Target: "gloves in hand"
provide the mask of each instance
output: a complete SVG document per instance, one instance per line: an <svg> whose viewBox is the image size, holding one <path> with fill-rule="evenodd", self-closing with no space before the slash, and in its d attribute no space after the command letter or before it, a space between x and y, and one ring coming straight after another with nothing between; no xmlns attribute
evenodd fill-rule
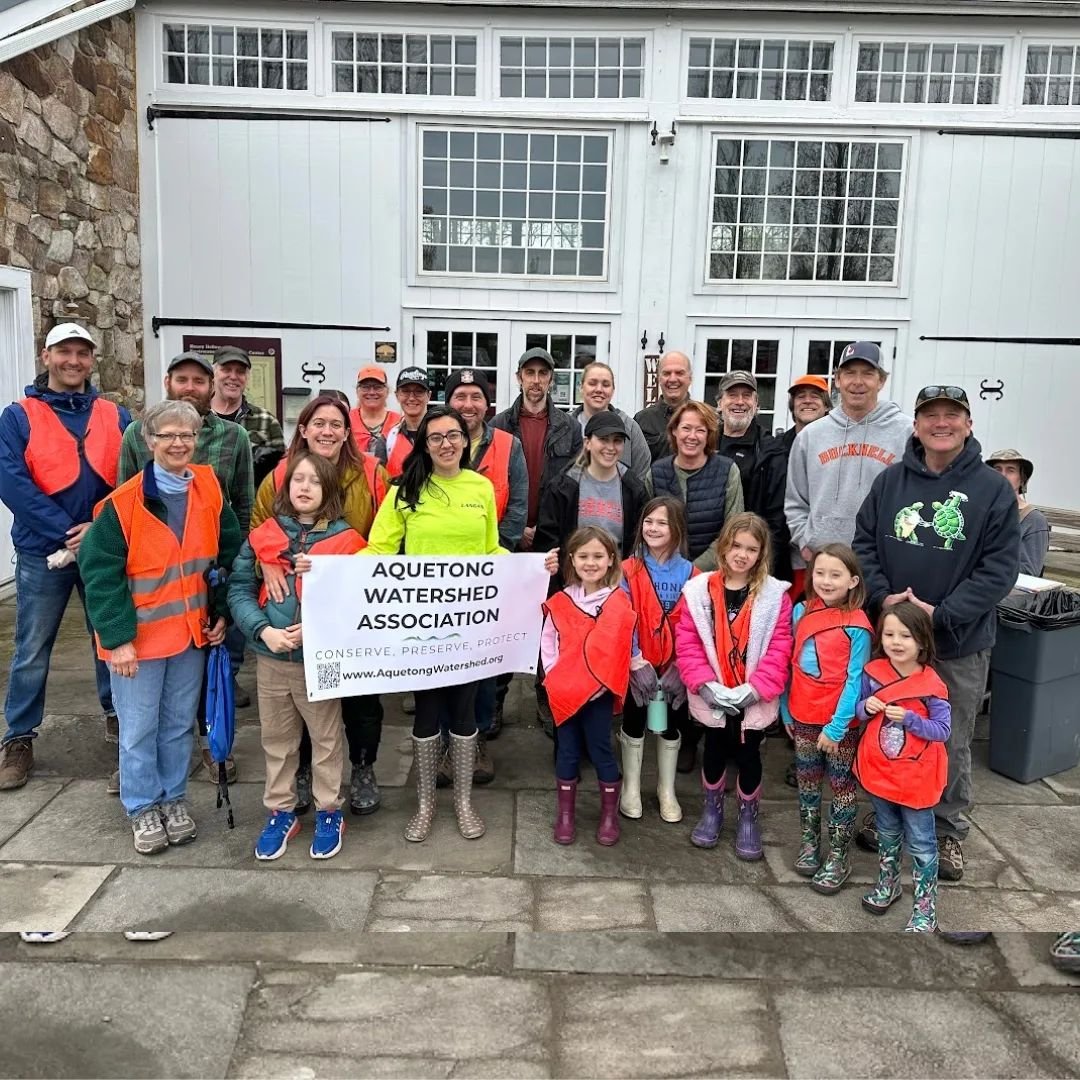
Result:
<svg viewBox="0 0 1080 1080"><path fill-rule="evenodd" d="M738 710L743 710L758 700L757 695L752 686L747 683L734 688L729 691L729 701Z"/></svg>
<svg viewBox="0 0 1080 1080"><path fill-rule="evenodd" d="M659 686L655 669L647 663L639 667L631 669L630 676L630 690L633 698L639 707L644 707L654 697Z"/></svg>
<svg viewBox="0 0 1080 1080"><path fill-rule="evenodd" d="M726 715L736 715L739 710L731 701L732 690L716 682L707 682L699 689L699 694L709 707L716 713L722 712Z"/></svg>
<svg viewBox="0 0 1080 1080"><path fill-rule="evenodd" d="M671 709L679 709L686 701L687 693L676 665L672 663L664 673L660 680L660 684Z"/></svg>

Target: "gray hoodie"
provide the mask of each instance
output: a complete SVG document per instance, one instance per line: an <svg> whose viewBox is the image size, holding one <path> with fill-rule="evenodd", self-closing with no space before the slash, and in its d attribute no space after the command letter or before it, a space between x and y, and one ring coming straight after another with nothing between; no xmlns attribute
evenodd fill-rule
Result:
<svg viewBox="0 0 1080 1080"><path fill-rule="evenodd" d="M874 480L882 470L901 459L913 429L913 419L892 402L881 402L863 419L854 421L839 407L810 424L795 437L789 460L784 513L792 536L793 561L796 566L806 565L798 554L803 546L816 550L830 542L851 543L854 535L856 515Z"/></svg>

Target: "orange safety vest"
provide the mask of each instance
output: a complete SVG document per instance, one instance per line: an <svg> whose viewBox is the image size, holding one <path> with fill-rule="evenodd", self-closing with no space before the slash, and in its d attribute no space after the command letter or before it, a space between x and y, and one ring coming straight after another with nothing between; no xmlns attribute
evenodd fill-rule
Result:
<svg viewBox="0 0 1080 1080"><path fill-rule="evenodd" d="M809 603L795 629L792 674L788 702L791 715L799 722L815 726L825 726L831 722L848 680L848 668L851 651L851 640L843 628L854 627L863 629L872 635L872 627L862 610L849 611L825 606L817 596ZM803 648L812 637L816 649L820 674L815 676L803 670L799 663Z"/></svg>
<svg viewBox="0 0 1080 1080"><path fill-rule="evenodd" d="M645 564L635 556L622 561L622 570L629 589L633 608L638 617L639 637L639 648L644 658L661 674L674 659L675 646L674 637L674 627L681 615L685 605L681 597L670 613L665 613ZM695 577L700 571L694 566L690 576Z"/></svg>
<svg viewBox="0 0 1080 1080"><path fill-rule="evenodd" d="M387 492L387 488L379 473L380 463L376 457L367 453L361 453L361 460L364 476L373 498L375 510L377 511ZM272 473L275 493L280 489L285 477L288 465L288 458L284 458L277 463Z"/></svg>
<svg viewBox="0 0 1080 1080"><path fill-rule="evenodd" d="M595 617L584 611L563 591L554 594L543 606L544 613L553 623L559 637L559 659L545 675L544 684L556 724L560 725L570 719L598 694L606 690L614 694L616 714L622 710L629 682L629 670L636 617L629 598L623 590L616 588L603 603Z"/></svg>
<svg viewBox="0 0 1080 1080"><path fill-rule="evenodd" d="M398 425L391 434L397 433L388 450L388 458L386 466L389 475L393 478L400 476L403 470L404 462L412 450L414 444L405 436L402 428Z"/></svg>
<svg viewBox="0 0 1080 1080"><path fill-rule="evenodd" d="M93 472L111 488L116 486L122 438L118 407L103 397L95 397L84 436L79 440L65 427L52 408L41 399L28 397L20 401L29 422L29 437L24 457L32 481L46 496L53 496L78 482L81 467L80 458L84 457Z"/></svg>
<svg viewBox="0 0 1080 1080"><path fill-rule="evenodd" d="M885 719L883 712L872 717L859 743L854 768L858 780L869 793L907 808L922 809L937 806L947 781L948 760L945 743L920 738L905 728L905 741L898 757L891 759L884 754L879 739ZM886 704L896 704L923 717L929 716L925 698L948 699L948 690L941 678L930 667L907 677L900 676L887 658L873 660L865 669L866 674L881 686L874 695Z"/></svg>
<svg viewBox="0 0 1080 1080"><path fill-rule="evenodd" d="M350 411L350 419L353 438L358 450L362 453L368 453L373 438L364 423L359 409L354 407ZM398 422L402 419L401 415L388 410L379 433L384 439Z"/></svg>
<svg viewBox="0 0 1080 1080"><path fill-rule="evenodd" d="M162 659L177 655L192 644L200 648L207 644L205 624L208 617L209 591L205 575L218 558L223 494L218 479L211 466L189 465L195 476L189 488L182 542L178 542L171 528L146 508L144 488L144 471L134 476L101 501L95 509L95 518L110 502L115 511L127 546L126 574L136 614L137 629L134 644L139 660ZM98 655L107 661L112 652L99 646Z"/></svg>
<svg viewBox="0 0 1080 1080"><path fill-rule="evenodd" d="M271 516L251 532L248 538L257 561L261 564L267 563L279 565L287 574L295 572L290 558L292 541L276 519ZM367 546L366 542L352 527L301 545L303 553L310 555L353 555ZM260 607L265 607L268 597L266 585L262 584L259 591L258 602ZM302 596L302 575L296 578L296 596L299 601ZM309 533L308 538L317 534Z"/></svg>
<svg viewBox="0 0 1080 1080"><path fill-rule="evenodd" d="M494 487L497 518L501 523L510 498L509 477L509 467L511 453L515 437L500 429L491 428L492 439L486 448L480 461L474 463L475 470L489 479Z"/></svg>

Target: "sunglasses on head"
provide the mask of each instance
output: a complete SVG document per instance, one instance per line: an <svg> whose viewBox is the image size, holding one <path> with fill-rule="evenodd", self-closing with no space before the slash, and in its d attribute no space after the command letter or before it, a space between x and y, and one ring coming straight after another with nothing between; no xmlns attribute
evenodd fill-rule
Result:
<svg viewBox="0 0 1080 1080"><path fill-rule="evenodd" d="M969 399L965 390L959 386L941 385L931 385L923 388L919 391L916 401L916 407L921 404L930 401L944 398L961 404L970 411Z"/></svg>

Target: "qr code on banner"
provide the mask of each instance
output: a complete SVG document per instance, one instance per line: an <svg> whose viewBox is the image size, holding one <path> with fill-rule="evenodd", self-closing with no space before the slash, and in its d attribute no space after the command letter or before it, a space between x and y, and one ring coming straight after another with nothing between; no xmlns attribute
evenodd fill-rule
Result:
<svg viewBox="0 0 1080 1080"><path fill-rule="evenodd" d="M317 678L319 691L325 691L337 689L341 682L341 663L337 662L317 663Z"/></svg>

